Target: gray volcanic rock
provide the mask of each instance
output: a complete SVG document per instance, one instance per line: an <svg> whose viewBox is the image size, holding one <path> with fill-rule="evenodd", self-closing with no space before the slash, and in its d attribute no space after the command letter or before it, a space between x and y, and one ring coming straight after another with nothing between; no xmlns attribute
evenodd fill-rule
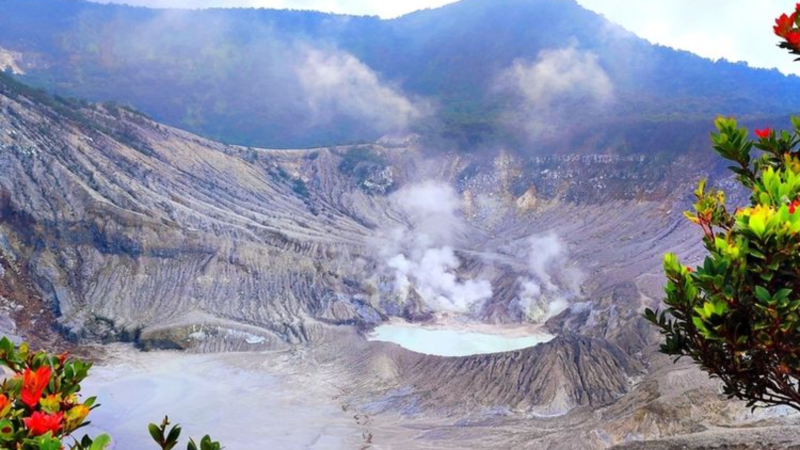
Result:
<svg viewBox="0 0 800 450"><path fill-rule="evenodd" d="M642 307L653 303L650 273L658 272L662 247L679 248L686 235L671 210L678 200L666 195L661 183L685 178L654 177L620 193L626 167L640 162L629 158L522 158L504 152L492 157L451 154L425 157L418 148L385 148L377 145L298 151L274 151L224 146L156 123L136 113L111 105L80 105L42 99L9 83L0 85L0 103L0 230L10 253L27 269L46 302L53 304L60 326L73 336L99 340L136 340L147 348L260 350L325 339L328 327L340 325L372 326L392 314L422 321L431 317L420 297L397 307L385 302L380 286L389 280L375 279L381 263L373 243L380 234L410 221L385 192L416 181L432 179L455 185L464 199L464 228L457 231L457 254L462 263L459 277L483 277L492 282L494 296L474 314L476 319L498 322L526 321L516 305L520 282L530 271L524 250L530 235L555 229L569 246L569 257L586 275L581 301L547 324L552 331L593 337L565 336L548 345L520 352L462 359L404 358L397 368L422 391L437 389L425 381L448 378L473 389L475 404L509 405L546 414L562 413L576 406L606 404L625 392L639 367L629 356L642 349L650 337L639 316ZM680 171L678 163L663 170Z"/></svg>
<svg viewBox="0 0 800 450"><path fill-rule="evenodd" d="M305 341L308 337L302 320L326 314L332 303L348 302L356 291L345 282L354 278L353 268L334 263L321 266L319 260L336 260L335 254L351 255L369 230L358 217L348 216L346 208L314 211L313 204L293 189L299 175L283 179L288 166L304 160L309 153L284 153L266 161L246 162L245 151L208 142L175 130L166 129L130 112L97 107L76 112L73 121L23 97L0 96L2 134L0 140L0 189L6 205L2 213L3 232L16 255L25 255L45 296L58 306L62 325L77 334L105 339L131 336L143 328L178 323L194 312L210 311L213 317L259 326L287 341ZM360 313L372 318L369 305L358 308L336 308L337 320L358 321ZM366 196L358 191L338 196L338 203L357 201Z"/></svg>
<svg viewBox="0 0 800 450"><path fill-rule="evenodd" d="M464 199L464 228L456 236L456 251L462 262L459 277L486 277L493 285L494 297L473 314L482 321L505 322L525 321L516 304L521 279L530 272L522 250L530 235L555 229L568 245L571 263L584 272L583 305L576 305L550 326L553 330L601 337L631 351L640 350L648 338L638 315L644 304L653 304L662 249L692 249L678 209L685 200L667 195L670 189L695 179L677 162L650 168L645 157L523 157L501 152L495 156L447 154L425 157L419 148L389 148L371 145L300 151L275 151L225 146L154 122L144 116L113 105L86 105L45 98L7 82L0 84L0 188L4 202L0 226L10 249L29 269L46 301L56 306L60 324L73 335L102 340L135 339L159 329L161 341L166 328L216 327L219 336L219 320L239 333L237 324L259 328L263 337L291 343L308 342L315 323L369 326L391 313L419 320L431 317L419 300L402 306L387 304L380 290L389 280L376 278L381 261L374 244L377 236L409 221L386 193L415 181L435 179L455 186ZM177 348L192 348L193 331L178 331ZM626 170L632 165L640 165L642 179L631 187ZM612 294L621 282L626 288L621 302Z"/></svg>
<svg viewBox="0 0 800 450"><path fill-rule="evenodd" d="M600 406L611 403L629 391L633 376L641 375L641 367L617 347L604 341L572 335L563 335L548 343L531 348L513 352L457 358L425 356L404 369L404 378L410 381L428 404L474 404L483 406L508 407L544 416L561 415L578 406Z"/></svg>
<svg viewBox="0 0 800 450"><path fill-rule="evenodd" d="M775 426L765 430L717 430L662 440L631 443L613 447L612 450L683 450L687 449L698 450L799 450L798 438L800 437L796 426L785 426L781 427Z"/></svg>

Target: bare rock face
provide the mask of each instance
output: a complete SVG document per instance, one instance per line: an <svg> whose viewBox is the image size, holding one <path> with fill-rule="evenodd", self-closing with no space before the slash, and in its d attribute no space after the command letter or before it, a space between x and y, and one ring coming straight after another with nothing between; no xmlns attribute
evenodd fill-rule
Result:
<svg viewBox="0 0 800 450"><path fill-rule="evenodd" d="M662 246L677 245L685 235L671 211L677 200L665 195L664 183L676 183L638 159L577 157L529 158L502 153L495 158L476 155L423 156L420 149L367 145L303 151L275 151L225 146L158 124L134 112L110 105L84 105L48 98L7 82L0 84L0 213L0 233L11 245L9 249L28 269L45 302L54 305L60 325L72 336L100 340L135 339L166 327L208 326L207 320L189 324L191 317L212 317L223 322L257 327L288 343L308 342L313 323L370 326L391 313L422 321L430 317L430 309L417 297L395 307L381 303L389 279L375 279L380 260L374 238L409 221L392 200L391 193L409 183L433 178L454 186L471 201L456 243L462 279L479 276L493 283L493 298L472 312L476 319L497 322L528 320L519 308L520 280L530 272L523 249L529 235L557 229L569 247L570 257L586 274L582 298L608 309L584 320L582 311L568 310L554 329L606 338L624 348L637 349L646 338L636 324L648 284L639 278L658 269ZM626 310L595 296L621 282L633 283L626 295ZM627 186L626 170L632 165L660 176L644 179L634 190ZM192 346L185 338L178 347ZM664 235L665 226L676 230Z"/></svg>
<svg viewBox="0 0 800 450"><path fill-rule="evenodd" d="M3 234L12 244L10 250L29 268L45 298L57 307L60 323L74 335L102 339L132 339L144 329L179 322L195 312L208 311L219 319L260 326L289 342L302 342L308 338L303 322L318 316L342 322L374 321L375 314L368 302L355 299L354 269L344 264L359 248L370 218L349 214L344 204L360 203L368 196L357 189L345 194L335 186L324 186L342 208L320 211L326 199L309 199L300 174L288 175L299 162L308 162L308 171L326 168L331 154L314 153L318 164L309 161L310 152L251 158L247 151L221 146L175 130L166 129L128 111L97 108L75 112L72 119L20 95L0 97L2 133L0 140L0 190L5 205L0 213Z"/></svg>
<svg viewBox="0 0 800 450"><path fill-rule="evenodd" d="M207 351L283 349L291 345L329 339L329 327L346 326L368 328L395 314L417 322L431 319L431 309L413 288L405 304L385 303L387 279L376 275L382 263L374 240L395 227L408 225L409 219L390 194L408 183L433 179L449 184L468 202L455 243L461 279L480 277L491 282L493 298L471 312L473 319L499 323L529 320L518 304L522 280L530 274L528 237L555 229L566 244L572 264L586 274L579 298L547 326L562 336L549 344L518 352L463 358L404 356L388 369L386 359L380 359L381 373L399 373L398 384L411 384L430 403L454 404L465 396L478 407L502 405L540 415L562 414L575 407L604 405L626 393L640 368L635 355L651 339L639 316L640 309L652 302L649 275L660 268L661 245L676 245L686 238L671 209L682 200L666 196L661 177L640 182L637 193L619 188L626 183L626 168L642 162L628 158L521 158L512 154L424 156L419 148L361 146L299 151L275 151L225 146L158 124L134 112L110 105L82 105L39 97L12 84L0 84L0 234L8 244L5 252L30 272L30 280L62 330L70 337L97 341L132 340L147 348L171 348ZM451 380L447 390L438 389L440 380Z"/></svg>
<svg viewBox="0 0 800 450"><path fill-rule="evenodd" d="M33 346L50 348L56 351L62 348L65 343L54 326L55 320L55 313L53 305L46 303L38 291L32 278L28 267L19 263L18 259L10 250L10 243L0 236L0 335L6 336L15 341L22 341L24 337Z"/></svg>
<svg viewBox="0 0 800 450"><path fill-rule="evenodd" d="M579 406L599 406L611 403L626 393L631 385L631 377L641 374L641 367L616 346L600 340L565 334L546 344L514 352L456 358L424 356L405 370L404 375L431 405L454 404L473 404L485 407L509 407L542 416L562 415Z"/></svg>

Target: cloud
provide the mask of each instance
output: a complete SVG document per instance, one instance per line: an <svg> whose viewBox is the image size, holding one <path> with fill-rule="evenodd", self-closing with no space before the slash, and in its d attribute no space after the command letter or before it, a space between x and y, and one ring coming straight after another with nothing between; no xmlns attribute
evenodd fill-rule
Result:
<svg viewBox="0 0 800 450"><path fill-rule="evenodd" d="M566 99L585 100L603 102L610 100L613 95L613 86L610 79L598 62L597 56L590 52L580 51L574 47L568 47L563 49L543 51L536 62L530 63L518 59L504 76L519 90L533 106L549 108L555 103Z"/></svg>
<svg viewBox="0 0 800 450"><path fill-rule="evenodd" d="M529 320L536 322L543 322L565 310L569 305L569 301L580 295L580 287L584 278L583 274L578 268L570 266L566 246L554 231L542 234L530 236L527 241L526 253L530 276L522 280L516 303L523 315Z"/></svg>
<svg viewBox="0 0 800 450"><path fill-rule="evenodd" d="M579 112L585 113L608 105L614 98L614 88L611 79L599 63L596 55L591 52L579 50L574 45L561 49L541 51L536 61L517 60L499 76L495 86L495 91L508 95L517 100L513 108L506 113L505 122L515 128L521 128L536 136L566 120L572 119Z"/></svg>
<svg viewBox="0 0 800 450"><path fill-rule="evenodd" d="M462 264L453 247L457 236L464 226L463 221L459 215L460 205L459 197L451 186L439 182L425 182L404 188L393 195L392 199L408 221L407 225L390 230L378 243L379 254L382 259L383 270L392 281L391 288L392 294L401 302L406 302L414 294L418 295L430 310L461 313L471 312L492 296L492 287L489 281L481 279L460 279L458 272Z"/></svg>
<svg viewBox="0 0 800 450"><path fill-rule="evenodd" d="M376 129L386 132L404 131L412 123L427 114L428 107L421 101L413 102L401 94L400 90L381 81L376 73L352 55L341 51L326 51L307 46L303 50L304 57L297 66L296 72L308 104L317 122L329 122L336 116L341 114L356 120L370 123Z"/></svg>

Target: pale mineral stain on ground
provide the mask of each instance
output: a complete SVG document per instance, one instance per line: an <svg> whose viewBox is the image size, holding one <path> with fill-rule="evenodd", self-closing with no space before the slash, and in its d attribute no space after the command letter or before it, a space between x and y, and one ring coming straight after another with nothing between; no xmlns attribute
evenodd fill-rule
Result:
<svg viewBox="0 0 800 450"><path fill-rule="evenodd" d="M172 352L139 353L127 347L118 346L109 360L93 368L84 388L84 396L96 395L102 406L93 412L90 434L102 430L111 434L115 441L114 450L140 450L154 447L146 427L148 423L160 421L166 413L182 425L184 438L191 436L197 439L208 432L230 450L297 449L322 450L358 449L363 447L365 429L333 399L334 390L321 382L313 385L279 373L271 373L267 368L274 357L266 354L232 354L190 355Z"/></svg>

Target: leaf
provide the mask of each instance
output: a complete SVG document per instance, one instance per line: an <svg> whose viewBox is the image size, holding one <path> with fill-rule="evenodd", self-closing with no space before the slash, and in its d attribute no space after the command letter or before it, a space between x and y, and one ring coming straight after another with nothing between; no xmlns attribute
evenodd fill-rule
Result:
<svg viewBox="0 0 800 450"><path fill-rule="evenodd" d="M772 297L777 301L782 301L788 299L789 295L791 295L793 289L785 288L780 290Z"/></svg>
<svg viewBox="0 0 800 450"><path fill-rule="evenodd" d="M111 440L110 436L106 434L103 434L95 438L89 450L103 450L107 448L111 444Z"/></svg>
<svg viewBox="0 0 800 450"><path fill-rule="evenodd" d="M150 434L155 441L156 442L160 445L164 444L163 432L156 424L152 423L148 425L148 429Z"/></svg>
<svg viewBox="0 0 800 450"><path fill-rule="evenodd" d="M696 329L697 328L701 333L705 334L706 331L707 333L707 329L703 321L700 317L693 317L693 323Z"/></svg>
<svg viewBox="0 0 800 450"><path fill-rule="evenodd" d="M13 355L14 346L12 342L6 337L3 337L0 341L0 349L4 354L9 356Z"/></svg>
<svg viewBox="0 0 800 450"><path fill-rule="evenodd" d="M166 448L169 449L173 448L177 443L181 432L181 428L179 425L175 425L170 431L166 439Z"/></svg>
<svg viewBox="0 0 800 450"><path fill-rule="evenodd" d="M772 298L768 290L765 288L761 286L756 286L754 290L754 292L758 300L763 303L768 303L771 299Z"/></svg>
<svg viewBox="0 0 800 450"><path fill-rule="evenodd" d="M201 450L220 450L221 447L219 442L213 442L210 437L209 435L206 435L202 438L201 443Z"/></svg>
<svg viewBox="0 0 800 450"><path fill-rule="evenodd" d="M58 439L53 437L51 431L46 434L37 438L38 448L40 450L61 450L61 443Z"/></svg>
<svg viewBox="0 0 800 450"><path fill-rule="evenodd" d="M792 116L790 120L795 130L800 130L800 116ZM800 19L800 15L798 15L798 19Z"/></svg>
<svg viewBox="0 0 800 450"><path fill-rule="evenodd" d="M677 255L673 253L667 253L664 257L663 265L664 269L667 274L679 272L680 263L678 261Z"/></svg>
<svg viewBox="0 0 800 450"><path fill-rule="evenodd" d="M734 297L735 293L733 287L729 284L724 287L723 292L726 298L730 299Z"/></svg>
<svg viewBox="0 0 800 450"><path fill-rule="evenodd" d="M94 397L89 397L83 404L86 406L92 408L95 403L97 399L97 397L93 396Z"/></svg>
<svg viewBox="0 0 800 450"><path fill-rule="evenodd" d="M750 229L757 237L762 238L766 229L766 223L765 218L763 214L755 214L750 217L748 225Z"/></svg>

